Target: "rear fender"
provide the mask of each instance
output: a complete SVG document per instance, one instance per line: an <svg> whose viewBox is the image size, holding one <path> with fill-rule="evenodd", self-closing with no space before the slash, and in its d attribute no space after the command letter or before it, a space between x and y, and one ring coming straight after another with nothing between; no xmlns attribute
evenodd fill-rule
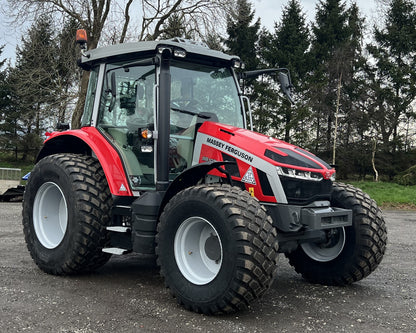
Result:
<svg viewBox="0 0 416 333"><path fill-rule="evenodd" d="M95 127L86 127L79 130L72 130L61 132L57 132L51 133L49 137L45 142L37 158L37 161L49 155L60 153L69 153L82 154L94 156L98 159L105 174L111 193L117 196L132 196L132 194L120 156L116 150Z"/></svg>

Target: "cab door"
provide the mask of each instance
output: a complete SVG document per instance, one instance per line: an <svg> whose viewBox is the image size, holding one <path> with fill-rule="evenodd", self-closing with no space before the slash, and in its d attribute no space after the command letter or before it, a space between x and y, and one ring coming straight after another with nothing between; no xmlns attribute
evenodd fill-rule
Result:
<svg viewBox="0 0 416 333"><path fill-rule="evenodd" d="M155 89L155 66L140 66L124 67L119 63L106 65L98 114L97 127L117 149L123 162L132 191L155 188L154 153L155 148L153 140L144 138L141 133L146 129L154 129L155 101L154 93Z"/></svg>

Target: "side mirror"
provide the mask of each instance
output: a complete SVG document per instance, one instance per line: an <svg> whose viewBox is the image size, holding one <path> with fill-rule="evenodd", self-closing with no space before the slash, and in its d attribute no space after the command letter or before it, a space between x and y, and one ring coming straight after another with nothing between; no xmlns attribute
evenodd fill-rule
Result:
<svg viewBox="0 0 416 333"><path fill-rule="evenodd" d="M294 104L294 102L291 96L291 90L292 86L291 81L289 75L283 72L279 72L278 75L279 81L283 92L287 97L291 103L292 104Z"/></svg>
<svg viewBox="0 0 416 333"><path fill-rule="evenodd" d="M239 79L243 79L255 78L261 75L266 74L274 76L278 72L278 78L283 92L287 97L292 104L295 104L291 96L291 88L293 87L291 82L289 70L286 68L272 68L270 69L264 69L249 71L238 74Z"/></svg>

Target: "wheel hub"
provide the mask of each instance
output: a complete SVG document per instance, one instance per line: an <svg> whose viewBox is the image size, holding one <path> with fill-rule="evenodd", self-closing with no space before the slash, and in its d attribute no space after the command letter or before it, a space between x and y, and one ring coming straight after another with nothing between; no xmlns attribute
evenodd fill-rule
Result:
<svg viewBox="0 0 416 333"><path fill-rule="evenodd" d="M188 218L181 223L176 233L174 241L174 251L176 263L179 269L183 275L188 281L197 285L203 285L208 283L215 279L221 268L223 256L223 251L220 237L214 226L207 220L201 217L196 216Z"/></svg>
<svg viewBox="0 0 416 333"><path fill-rule="evenodd" d="M66 200L62 191L58 185L52 182L46 182L40 186L36 194L33 206L33 223L36 235L39 241L45 248L50 249L56 248L62 241L66 233L68 222L68 213Z"/></svg>
<svg viewBox="0 0 416 333"><path fill-rule="evenodd" d="M211 235L206 241L205 244L205 252L208 258L213 261L218 262L221 258L221 246L219 242L218 237L212 234Z"/></svg>
<svg viewBox="0 0 416 333"><path fill-rule="evenodd" d="M328 262L337 258L344 248L346 236L345 235L345 230L342 226L342 228L331 229L327 231L326 235L327 239L325 243L306 243L300 244L303 250L310 258L319 262Z"/></svg>

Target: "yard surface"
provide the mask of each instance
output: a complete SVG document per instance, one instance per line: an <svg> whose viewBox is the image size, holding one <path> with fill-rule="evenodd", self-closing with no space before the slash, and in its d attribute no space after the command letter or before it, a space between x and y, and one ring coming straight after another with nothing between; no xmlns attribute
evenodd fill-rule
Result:
<svg viewBox="0 0 416 333"><path fill-rule="evenodd" d="M21 203L0 203L0 332L74 332L81 333L104 332L314 332L416 332L416 270L415 254L416 211L384 211L389 234L388 248L384 259L378 269L365 279L349 287L330 287L308 284L289 266L286 259L281 255L278 275L272 287L250 310L232 315L210 317L186 311L178 305L165 288L153 259L144 259L134 255L114 258L94 274L70 277L61 277L48 275L39 270L30 257L25 244L21 224Z"/></svg>

